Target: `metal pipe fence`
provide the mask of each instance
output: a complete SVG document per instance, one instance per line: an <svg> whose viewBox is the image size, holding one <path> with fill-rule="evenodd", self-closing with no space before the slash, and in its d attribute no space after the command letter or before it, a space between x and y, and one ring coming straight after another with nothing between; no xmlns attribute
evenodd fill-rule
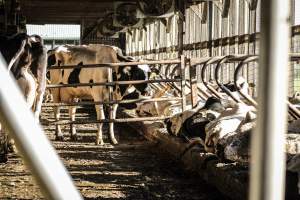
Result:
<svg viewBox="0 0 300 200"><path fill-rule="evenodd" d="M185 88L187 80L186 81L187 65L189 63L185 56L180 56L182 57L179 59L155 61L127 62L115 63L94 64L84 65L77 65L55 66L48 69L50 70L67 69L90 68L104 68L111 69L107 72L109 73L107 82L87 83L65 84L50 84L46 87L49 89L57 88L80 87L107 86L109 87L109 101L85 102L70 102L44 103L43 105L44 107L65 106L73 106L96 105L110 105L119 104L142 103L152 102L171 101L176 101L181 102L182 111L186 111L186 95ZM132 85L144 83L151 83L149 84L158 83L171 83L173 84L177 82L180 83L179 91L181 95L180 97L160 98L156 98L150 99L146 98L140 99L135 99L125 100L113 99L113 86L120 85ZM156 80L143 80L121 81L113 81L112 76L113 70L110 68L120 66L127 66L136 67L139 65L159 65L159 67L165 64L169 65L176 64L180 66L180 78L154 79ZM164 120L167 117L148 117L116 119L112 119L112 117L110 114L110 119L99 120L93 121L80 121L82 122L71 121L55 122L53 123L58 125L63 124L73 124L80 123L78 124L97 123L121 123L125 122L146 121Z"/></svg>
<svg viewBox="0 0 300 200"><path fill-rule="evenodd" d="M220 89L237 102L240 102L224 85L222 82L222 76L223 74L221 70L223 65L227 65L233 64L235 65L233 73L233 79L236 87L241 96L245 98L250 104L256 107L257 104L250 95L244 93L240 90L240 86L236 84L237 78L241 75L247 80L249 80L250 73L243 73L244 71L242 70L245 65L248 68L249 63L258 62L258 55L244 55L236 54L238 55L231 54L224 56L220 56L200 58L191 58L190 60L192 68L197 67L195 68L201 67L201 80L205 87L210 91L212 95L216 96L218 98L222 98L222 96L216 89L211 86L206 77L209 76L206 70L215 66L214 73L214 80L217 84ZM295 116L297 120L300 113L293 105L288 102L287 103L289 106L289 110L291 115ZM299 62L300 58L300 53L289 53L290 62ZM197 81L193 80L193 84L197 84Z"/></svg>

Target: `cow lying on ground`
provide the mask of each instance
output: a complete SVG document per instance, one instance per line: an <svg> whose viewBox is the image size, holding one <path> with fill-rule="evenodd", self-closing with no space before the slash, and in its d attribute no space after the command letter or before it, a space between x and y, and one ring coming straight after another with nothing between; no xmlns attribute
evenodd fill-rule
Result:
<svg viewBox="0 0 300 200"><path fill-rule="evenodd" d="M152 89L152 94L153 92L152 98L159 98L164 97L169 99L168 101L164 101L150 102L140 104L137 109L136 112L139 116L172 116L181 112L182 112L181 108L182 102L181 104L181 100L172 100L172 97L180 97L180 96L174 88L170 88L172 87L168 85L163 88L158 88ZM186 108L187 110L192 109L191 100L191 93L190 93L186 95L186 102L187 106ZM198 102L198 105L195 106L196 110L199 106L205 104L202 102Z"/></svg>
<svg viewBox="0 0 300 200"><path fill-rule="evenodd" d="M231 161L236 161L240 163L246 163L249 161L250 141L251 135L256 125L256 116L257 115L252 112L248 112L246 115L245 119L241 122L238 128L234 131L229 133L223 137L218 140L216 145L215 146L215 152L219 158Z"/></svg>
<svg viewBox="0 0 300 200"><path fill-rule="evenodd" d="M235 131L239 128L241 124L244 120L248 112L252 111L254 112L255 111L254 107L245 105L246 104L241 103L237 103L236 105L231 108L229 108L222 112L219 117L208 124L206 125L205 130L206 137L205 138L205 150L208 152L215 153L216 146L219 140L224 137L228 134Z"/></svg>
<svg viewBox="0 0 300 200"><path fill-rule="evenodd" d="M179 102L177 101L160 101L158 102L151 102L141 103L137 108L136 113L140 116L163 116L161 115L167 116L169 115L168 111L171 105L172 106L174 104L179 104ZM161 88L154 90L152 90L153 96L152 94L152 98L159 98L167 96L167 97L170 96L169 93L170 89L171 90L170 86L166 86L165 88L161 89Z"/></svg>
<svg viewBox="0 0 300 200"><path fill-rule="evenodd" d="M122 61L126 61L122 56L118 55L112 47L101 45L96 48L95 46L90 47L85 45L79 46L64 45L56 48L48 53L48 65L50 69L52 65L72 65L85 64L108 63L114 63ZM101 68L90 68L58 69L50 70L50 79L52 84L63 84L86 83L108 82L108 68ZM86 97L91 98L95 101L103 101L108 100L109 96L108 87L104 86L90 86L86 87L51 88L54 102L72 102L74 98L81 98ZM113 81L144 80L148 79L149 67L145 66L122 66L113 68ZM114 87L113 100L121 100L127 93L129 85L117 85ZM139 93L139 96L146 94L148 89L148 83L134 84L134 86ZM102 129L103 123L99 123L96 140L96 144L103 144ZM97 119L105 119L103 105L96 105ZM117 141L114 136L113 123L109 123L110 139L113 144L117 144ZM61 131L60 125L56 125L56 140L63 140L63 135ZM71 124L70 133L71 131L71 139L76 140L77 138L75 127ZM70 107L69 112L72 121L74 121L76 109L75 107ZM56 120L59 120L60 116L59 108L57 106L54 111ZM117 104L113 105L112 118L115 119L116 114Z"/></svg>
<svg viewBox="0 0 300 200"><path fill-rule="evenodd" d="M203 136L205 133L204 128L207 123L215 119L224 109L222 105L220 100L214 97L209 97L204 106L199 109L195 110L189 110L182 113L177 114L168 119L164 120L169 134L177 136L192 137L199 137L203 139L204 140L205 139L205 135Z"/></svg>
<svg viewBox="0 0 300 200"><path fill-rule="evenodd" d="M295 104L299 104L300 102L300 92L296 91L293 95L293 96L289 98L290 103Z"/></svg>
<svg viewBox="0 0 300 200"><path fill-rule="evenodd" d="M251 83L251 88L248 83L244 78L240 76L237 81L236 83L241 87L240 91L245 94L250 95L248 94L253 93L253 86ZM233 81L231 81L223 85L236 99L244 100L244 97L241 96L238 91ZM218 87L217 90L222 97L222 102L225 107L230 107L234 102L234 100L226 94L223 90L223 89Z"/></svg>
<svg viewBox="0 0 300 200"><path fill-rule="evenodd" d="M255 122L256 117L253 113L249 112L246 117L237 130L228 134L224 137L219 140L216 146L216 154L221 158L235 162L244 163L248 163L250 159L250 143L253 132L256 125L256 120ZM299 132L295 132L294 126L298 123L296 119L296 124L292 122L292 123L288 125L288 131L285 135L285 152L289 155L295 155L300 153L300 137Z"/></svg>

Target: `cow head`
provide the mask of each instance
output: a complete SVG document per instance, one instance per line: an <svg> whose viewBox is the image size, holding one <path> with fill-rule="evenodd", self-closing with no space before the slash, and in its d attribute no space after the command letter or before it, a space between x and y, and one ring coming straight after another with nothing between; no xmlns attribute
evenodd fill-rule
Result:
<svg viewBox="0 0 300 200"><path fill-rule="evenodd" d="M120 67L118 73L118 81L129 81L144 80L148 80L148 74L150 71L150 69L148 65L141 65L137 66L128 66ZM139 93L143 96L148 94L150 91L149 84L147 83L141 83L139 84L134 84L134 86ZM120 85L120 90L121 96L125 95L126 92L129 87L129 85Z"/></svg>
<svg viewBox="0 0 300 200"><path fill-rule="evenodd" d="M57 60L56 57L55 50L49 50L47 53L48 56L47 61L47 66L48 68L56 64Z"/></svg>
<svg viewBox="0 0 300 200"><path fill-rule="evenodd" d="M30 38L31 37L24 33L20 33L9 37L1 37L0 40L0 50L8 64L8 70L12 72L16 79L19 79L21 74L21 69L24 68L29 67L31 63L32 59L32 55L31 48L32 46Z"/></svg>

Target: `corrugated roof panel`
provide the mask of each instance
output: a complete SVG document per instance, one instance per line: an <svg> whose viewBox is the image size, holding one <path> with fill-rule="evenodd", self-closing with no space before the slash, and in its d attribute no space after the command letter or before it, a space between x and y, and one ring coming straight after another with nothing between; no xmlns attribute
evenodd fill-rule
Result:
<svg viewBox="0 0 300 200"><path fill-rule="evenodd" d="M49 24L45 25L26 25L27 29L27 32L29 35L36 34L40 36L44 39L53 40L79 40L80 38L80 25L62 25L52 24Z"/></svg>

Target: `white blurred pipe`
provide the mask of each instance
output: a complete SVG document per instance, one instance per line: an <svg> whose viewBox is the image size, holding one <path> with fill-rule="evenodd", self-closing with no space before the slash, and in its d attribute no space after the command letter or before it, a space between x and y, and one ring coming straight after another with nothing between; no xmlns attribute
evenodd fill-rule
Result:
<svg viewBox="0 0 300 200"><path fill-rule="evenodd" d="M7 68L0 53L0 120L9 131L9 133L15 141L18 149L22 155L26 163L36 179L42 191L47 199L60 200L81 200L82 198L80 194L75 187L71 178L46 136L42 129L35 121L32 112L29 110L24 98L12 76L7 74Z"/></svg>
<svg viewBox="0 0 300 200"><path fill-rule="evenodd" d="M259 68L259 94L258 123L252 139L251 148L251 153L252 157L251 162L250 189L249 196L251 200L280 200L284 199L285 183L285 172L284 135L286 131L287 109L286 102L288 87L288 60L290 28L289 25L289 1L285 0L261 0L261 30Z"/></svg>

